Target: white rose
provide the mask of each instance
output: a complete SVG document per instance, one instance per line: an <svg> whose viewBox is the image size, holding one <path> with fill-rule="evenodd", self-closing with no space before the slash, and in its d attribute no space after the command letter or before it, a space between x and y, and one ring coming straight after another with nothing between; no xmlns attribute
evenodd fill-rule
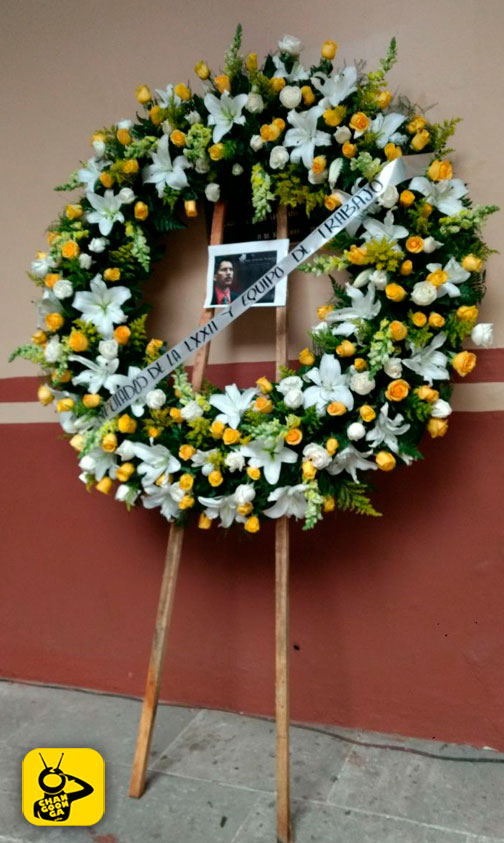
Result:
<svg viewBox="0 0 504 843"><path fill-rule="evenodd" d="M62 351L62 347L59 340L58 336L53 336L47 343L44 352L44 356L46 361L50 363L54 363L58 361L61 357Z"/></svg>
<svg viewBox="0 0 504 843"><path fill-rule="evenodd" d="M335 131L334 135L335 139L339 144L343 144L351 138L351 132L349 128L345 126L341 126Z"/></svg>
<svg viewBox="0 0 504 843"><path fill-rule="evenodd" d="M203 410L201 406L195 401L193 400L188 402L181 410L181 414L183 418L187 421L193 421L199 418L203 415Z"/></svg>
<svg viewBox="0 0 504 843"><path fill-rule="evenodd" d="M244 171L244 169L241 164L237 163L235 163L232 168L232 175L237 176L241 175Z"/></svg>
<svg viewBox="0 0 504 843"><path fill-rule="evenodd" d="M118 130L121 129L125 129L129 130L133 125L133 122L129 119L125 119L116 123L116 127Z"/></svg>
<svg viewBox="0 0 504 843"><path fill-rule="evenodd" d="M243 456L237 451L233 451L228 454L225 459L225 464L231 473L235 471L243 471L245 464L245 460Z"/></svg>
<svg viewBox="0 0 504 843"><path fill-rule="evenodd" d="M423 252L430 254L438 248L444 244L431 236L429 236L424 239L423 244Z"/></svg>
<svg viewBox="0 0 504 843"><path fill-rule="evenodd" d="M102 253L105 249L108 243L108 239L101 237L93 238L90 242L88 247L91 252L98 253Z"/></svg>
<svg viewBox="0 0 504 843"><path fill-rule="evenodd" d="M193 125L201 121L201 117L199 113L197 111L193 110L186 115L186 118L190 124L191 125Z"/></svg>
<svg viewBox="0 0 504 843"><path fill-rule="evenodd" d="M272 169L283 169L289 160L289 152L281 145L272 148L270 155L269 164Z"/></svg>
<svg viewBox="0 0 504 843"><path fill-rule="evenodd" d="M324 447L314 443L310 443L303 448L303 457L307 460L311 461L316 469L319 470L326 468L331 462L332 458Z"/></svg>
<svg viewBox="0 0 504 843"><path fill-rule="evenodd" d="M98 346L99 354L107 360L112 360L117 357L118 349L118 343L113 339L100 341Z"/></svg>
<svg viewBox="0 0 504 843"><path fill-rule="evenodd" d="M92 259L90 255L86 253L81 253L79 256L78 260L79 262L79 266L84 269L88 269L90 268L92 263Z"/></svg>
<svg viewBox="0 0 504 843"><path fill-rule="evenodd" d="M252 485L248 484L240 484L235 491L234 496L237 506L242 506L250 502L255 498L256 494L255 490Z"/></svg>
<svg viewBox="0 0 504 843"><path fill-rule="evenodd" d="M159 389L155 389L148 392L145 399L148 407L152 409L160 409L166 402L166 396L163 390Z"/></svg>
<svg viewBox="0 0 504 843"><path fill-rule="evenodd" d="M302 405L304 400L303 393L301 389L291 389L285 394L284 398L284 402L286 406L290 409L296 409Z"/></svg>
<svg viewBox="0 0 504 843"><path fill-rule="evenodd" d="M347 429L347 434L350 441L357 441L361 439L365 436L366 432L364 425L360 422L356 422L349 425Z"/></svg>
<svg viewBox="0 0 504 843"><path fill-rule="evenodd" d="M297 86L292 86L286 85L281 91L279 96L281 104L287 109L295 109L300 103L302 98L301 89Z"/></svg>
<svg viewBox="0 0 504 843"><path fill-rule="evenodd" d="M301 40L294 36L288 35L284 35L278 42L278 48L280 52L286 53L291 56L298 56L303 48Z"/></svg>
<svg viewBox="0 0 504 843"><path fill-rule="evenodd" d="M264 142L260 135L253 135L250 141L250 145L253 150L255 151L259 151L262 147L264 144Z"/></svg>
<svg viewBox="0 0 504 843"><path fill-rule="evenodd" d="M351 377L350 384L351 390L360 395L365 395L372 391L375 387L375 380L371 378L368 372L366 371L360 373L356 373Z"/></svg>
<svg viewBox="0 0 504 843"><path fill-rule="evenodd" d="M289 376L284 378L279 382L277 387L278 391L285 395L292 389L298 389L302 388L303 383L302 379L298 376Z"/></svg>
<svg viewBox="0 0 504 843"><path fill-rule="evenodd" d="M118 447L115 452L122 460L126 461L130 461L136 456L134 443L130 440L125 439Z"/></svg>
<svg viewBox="0 0 504 843"><path fill-rule="evenodd" d="M96 462L94 458L89 455L86 455L79 461L79 465L82 470L88 473L93 473L96 467Z"/></svg>
<svg viewBox="0 0 504 843"><path fill-rule="evenodd" d="M198 158L195 163L195 168L197 173L202 174L208 172L210 166L209 161L204 158Z"/></svg>
<svg viewBox="0 0 504 843"><path fill-rule="evenodd" d="M52 291L56 298L61 299L67 298L73 295L73 287L70 281L66 279L59 279L53 286Z"/></svg>
<svg viewBox="0 0 504 843"><path fill-rule="evenodd" d="M396 187L392 185L389 185L378 198L378 204L386 209L390 209L396 205L398 201L399 197L399 193Z"/></svg>
<svg viewBox="0 0 504 843"><path fill-rule="evenodd" d="M254 92L249 93L245 107L250 113L261 113L264 109L264 102L261 94Z"/></svg>
<svg viewBox="0 0 504 843"><path fill-rule="evenodd" d="M138 496L139 495L139 491L133 487L126 484L120 484L117 489L115 496L115 500L122 502L126 502L131 505L132 505Z"/></svg>
<svg viewBox="0 0 504 843"><path fill-rule="evenodd" d="M212 182L207 185L205 189L205 195L208 201L213 202L217 202L220 197L220 187L218 183Z"/></svg>
<svg viewBox="0 0 504 843"><path fill-rule="evenodd" d="M432 417L437 418L445 418L449 416L452 412L452 408L448 402L442 399L437 399L432 405Z"/></svg>
<svg viewBox="0 0 504 843"><path fill-rule="evenodd" d="M170 135L172 131L173 131L175 127L171 124L170 120L167 119L162 122L161 126L164 134Z"/></svg>
<svg viewBox="0 0 504 843"><path fill-rule="evenodd" d="M370 276L370 280L378 290L383 290L387 286L388 280L387 272L383 270L374 270Z"/></svg>
<svg viewBox="0 0 504 843"><path fill-rule="evenodd" d="M45 276L54 266L54 261L50 256L46 255L45 257L40 257L31 262L31 270L32 274L39 278Z"/></svg>
<svg viewBox="0 0 504 843"><path fill-rule="evenodd" d="M118 196L122 204L130 204L136 199L135 194L131 188L122 188L119 192Z"/></svg>
<svg viewBox="0 0 504 843"><path fill-rule="evenodd" d="M473 329L471 333L471 338L475 345L485 348L491 347L493 343L493 323L478 323Z"/></svg>
<svg viewBox="0 0 504 843"><path fill-rule="evenodd" d="M427 281L416 283L411 294L411 299L418 305L423 306L427 306L433 303L437 297L437 290L435 286Z"/></svg>
<svg viewBox="0 0 504 843"><path fill-rule="evenodd" d="M96 140L92 142L92 146L97 158L101 158L105 154L106 148L106 143L102 140Z"/></svg>
<svg viewBox="0 0 504 843"><path fill-rule="evenodd" d="M384 370L387 375L393 379L399 379L402 375L402 366L401 361L397 358L391 358L386 361L384 366Z"/></svg>

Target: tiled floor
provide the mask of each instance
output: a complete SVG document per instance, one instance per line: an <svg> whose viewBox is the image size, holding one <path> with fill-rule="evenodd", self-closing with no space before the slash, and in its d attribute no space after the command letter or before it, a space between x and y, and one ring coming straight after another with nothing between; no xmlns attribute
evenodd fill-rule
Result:
<svg viewBox="0 0 504 843"><path fill-rule="evenodd" d="M275 727L273 722L216 711L159 706L150 760L147 791L139 801L128 797L127 792L140 709L138 701L103 695L0 681L0 843L152 843L275 843ZM341 729L292 727L291 732L292 817L295 843L504 843L504 756L492 751ZM106 809L104 818L94 827L34 827L21 816L21 761L30 748L41 746L94 746L106 761Z"/></svg>

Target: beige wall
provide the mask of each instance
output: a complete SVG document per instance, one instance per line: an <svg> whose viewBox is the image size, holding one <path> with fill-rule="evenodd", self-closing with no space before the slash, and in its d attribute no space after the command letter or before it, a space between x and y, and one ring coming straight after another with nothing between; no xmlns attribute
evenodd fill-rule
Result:
<svg viewBox="0 0 504 843"><path fill-rule="evenodd" d="M3 174L1 213L2 254L3 328L0 337L1 377L34 375L34 366L21 360L7 367L6 358L12 347L28 339L35 323L32 303L36 290L24 274L36 249L44 247L44 229L65 202L66 195L51 192L91 152L87 142L93 130L136 113L135 87L140 83L163 88L168 82L197 81L192 69L198 59L204 58L217 68L239 20L244 26L244 50L265 54L285 32L303 37L305 65L316 59L321 41L330 36L340 43L340 59L366 58L371 69L385 52L392 33L398 38L399 61L389 76L391 90L399 89L422 107L432 103L431 120L458 115L465 117L454 138L457 151L453 158L457 174L469 182L475 202L500 204L503 192L502 127L502 54L504 10L503 0L395 0L344 2L276 0L270 3L229 0L213 4L199 0L99 0L0 0L3 33L0 54L3 127L0 137ZM156 273L150 298L156 305L152 330L173 342L193 328L198 315L205 272L205 239L203 226L198 219L188 232L174 238L169 264ZM273 314L263 310L251 312L214 342L210 360L272 360ZM315 307L329 297L329 283L300 274L292 278L290 294L291 353L306 344L306 330L315 320ZM504 257L496 255L488 263L488 293L480 316L496 323L496 346L504 346L504 293L501 281ZM501 248L502 215L496 215L487 226L487 239L494 248ZM474 392L474 409L490 409L482 389ZM457 391L475 389L466 384ZM178 295L183 280L184 296Z"/></svg>

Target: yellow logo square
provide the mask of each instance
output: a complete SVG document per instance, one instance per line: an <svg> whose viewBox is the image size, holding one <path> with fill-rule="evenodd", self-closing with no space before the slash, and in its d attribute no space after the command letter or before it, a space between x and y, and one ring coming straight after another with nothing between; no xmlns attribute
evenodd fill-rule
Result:
<svg viewBox="0 0 504 843"><path fill-rule="evenodd" d="M96 824L102 817L105 809L105 766L103 758L96 750L89 748L36 748L27 753L22 764L22 811L25 819L33 825L46 826L64 825L73 826L84 826Z"/></svg>

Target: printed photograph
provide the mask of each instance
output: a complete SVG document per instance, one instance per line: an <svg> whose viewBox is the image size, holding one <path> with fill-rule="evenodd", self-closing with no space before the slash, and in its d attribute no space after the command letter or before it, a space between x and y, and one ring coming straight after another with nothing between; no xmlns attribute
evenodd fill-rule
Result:
<svg viewBox="0 0 504 843"><path fill-rule="evenodd" d="M234 243L209 247L209 256L205 307L227 307L288 254L289 242L288 238L270 241ZM283 278L253 306L286 306L287 278Z"/></svg>

